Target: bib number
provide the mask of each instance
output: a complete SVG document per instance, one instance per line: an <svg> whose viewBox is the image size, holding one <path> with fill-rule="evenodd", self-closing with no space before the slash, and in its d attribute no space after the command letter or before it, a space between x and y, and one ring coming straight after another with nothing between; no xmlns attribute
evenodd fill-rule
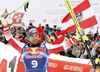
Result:
<svg viewBox="0 0 100 72"><path fill-rule="evenodd" d="M38 62L35 60L34 60L30 63L32 64L32 68L36 68L38 66Z"/></svg>

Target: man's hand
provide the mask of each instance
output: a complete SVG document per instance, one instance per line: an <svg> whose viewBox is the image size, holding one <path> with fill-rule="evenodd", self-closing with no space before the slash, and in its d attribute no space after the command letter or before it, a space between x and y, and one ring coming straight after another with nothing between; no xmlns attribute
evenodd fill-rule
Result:
<svg viewBox="0 0 100 72"><path fill-rule="evenodd" d="M8 23L9 18L10 20L10 14L6 13L4 13L3 16L2 24L5 25L9 24Z"/></svg>

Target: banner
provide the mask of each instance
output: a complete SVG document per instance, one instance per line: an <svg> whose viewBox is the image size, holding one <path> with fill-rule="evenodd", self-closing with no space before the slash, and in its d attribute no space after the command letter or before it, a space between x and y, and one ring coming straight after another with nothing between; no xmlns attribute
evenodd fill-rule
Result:
<svg viewBox="0 0 100 72"><path fill-rule="evenodd" d="M94 72L93 67L92 67L93 66L87 63L87 64L82 64L83 59L79 59L81 63L78 63L78 59L75 58L72 58L72 60L73 62L68 61L68 58L65 58L61 56L55 55L55 54L52 55L53 56L53 58L52 57L51 58L49 58L49 60L48 60L48 72ZM99 71L100 72L100 68L98 69ZM88 62L84 59L84 61ZM61 60L61 57L63 60ZM59 59L57 59L59 57ZM77 61L77 62L74 62ZM54 57L55 57L55 58ZM57 57L57 58L56 57ZM69 58L70 59L70 58Z"/></svg>
<svg viewBox="0 0 100 72"><path fill-rule="evenodd" d="M16 72L17 68L18 60L20 55L12 46L8 46L0 42L0 72Z"/></svg>

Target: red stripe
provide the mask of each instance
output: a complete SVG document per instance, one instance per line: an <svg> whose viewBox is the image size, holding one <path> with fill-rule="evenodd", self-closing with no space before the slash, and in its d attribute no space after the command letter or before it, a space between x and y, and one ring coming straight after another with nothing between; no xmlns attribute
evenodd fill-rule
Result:
<svg viewBox="0 0 100 72"><path fill-rule="evenodd" d="M84 1L72 10L75 12L73 13L78 14L76 13L81 12L89 8L90 6L91 8L91 6L88 0L86 0ZM64 18L62 21L62 23L69 21L72 17L71 16L69 12Z"/></svg>
<svg viewBox="0 0 100 72"><path fill-rule="evenodd" d="M81 22L80 25L81 28L85 29L89 27L91 27L97 24L97 20L96 20L95 16L93 16ZM59 36L60 35L64 35L66 33L71 32L75 32L76 30L76 26L74 25L69 27L65 30L62 30L62 31L55 33Z"/></svg>
<svg viewBox="0 0 100 72"><path fill-rule="evenodd" d="M8 26L4 25L3 24L4 28L4 32L11 31L9 29ZM5 30L7 27L8 29L6 30Z"/></svg>
<svg viewBox="0 0 100 72"><path fill-rule="evenodd" d="M50 43L54 44L60 44L64 41L65 37L63 34L62 36L55 41Z"/></svg>
<svg viewBox="0 0 100 72"><path fill-rule="evenodd" d="M73 37L72 38L72 39L75 43L76 39Z"/></svg>
<svg viewBox="0 0 100 72"><path fill-rule="evenodd" d="M70 41L72 40L69 40L70 44L72 45L74 44Z"/></svg>
<svg viewBox="0 0 100 72"><path fill-rule="evenodd" d="M97 24L97 20L96 20L95 16L93 16L81 22L80 25L81 28L86 29L86 28L91 27ZM75 32L76 30L76 26L74 25L70 27L68 27L66 31L69 32Z"/></svg>
<svg viewBox="0 0 100 72"><path fill-rule="evenodd" d="M22 48L19 46L18 45L11 37L8 41L11 45L12 46L20 53L22 52Z"/></svg>
<svg viewBox="0 0 100 72"><path fill-rule="evenodd" d="M8 31L4 31L4 34L6 37L7 38L11 37L11 33L9 29Z"/></svg>
<svg viewBox="0 0 100 72"><path fill-rule="evenodd" d="M6 30L3 31L6 32L11 31L8 29Z"/></svg>
<svg viewBox="0 0 100 72"><path fill-rule="evenodd" d="M59 47L51 49L48 49L48 53L51 54L52 53L56 53L62 51L64 51L64 47L62 46Z"/></svg>

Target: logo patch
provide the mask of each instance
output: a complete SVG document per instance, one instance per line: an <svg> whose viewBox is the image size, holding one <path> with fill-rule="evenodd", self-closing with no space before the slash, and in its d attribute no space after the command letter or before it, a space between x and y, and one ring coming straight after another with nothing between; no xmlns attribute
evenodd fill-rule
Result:
<svg viewBox="0 0 100 72"><path fill-rule="evenodd" d="M78 12L76 15L76 17L79 23L81 23L83 20L83 13L82 12Z"/></svg>

